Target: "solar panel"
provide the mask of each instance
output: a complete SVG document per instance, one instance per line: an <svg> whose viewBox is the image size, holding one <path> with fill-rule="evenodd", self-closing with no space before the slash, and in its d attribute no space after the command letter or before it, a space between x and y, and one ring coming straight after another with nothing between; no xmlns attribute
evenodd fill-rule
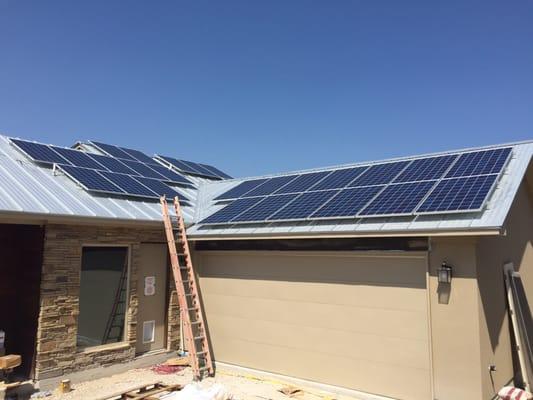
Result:
<svg viewBox="0 0 533 400"><path fill-rule="evenodd" d="M231 189L225 192L214 199L215 201L222 200L236 199L265 182L269 179L259 179L247 181L243 182Z"/></svg>
<svg viewBox="0 0 533 400"><path fill-rule="evenodd" d="M190 165L202 175L209 177L219 178L217 174L215 174L210 170L201 164L193 162L187 161L182 161L189 164Z"/></svg>
<svg viewBox="0 0 533 400"><path fill-rule="evenodd" d="M165 195L167 198L172 199L177 196L178 196L180 200L191 201L187 197L181 194L174 189L159 180L149 178L139 177L135 177L134 179L139 182L146 187L160 196Z"/></svg>
<svg viewBox="0 0 533 400"><path fill-rule="evenodd" d="M50 148L57 152L64 158L68 160L75 166L93 169L106 169L103 166L91 158L85 153L78 150L63 148L54 146L50 146Z"/></svg>
<svg viewBox="0 0 533 400"><path fill-rule="evenodd" d="M310 215L317 209L339 192L339 190L328 190L330 191L307 192L301 194L288 204L277 212L266 219L270 221L275 220L299 220L307 218Z"/></svg>
<svg viewBox="0 0 533 400"><path fill-rule="evenodd" d="M318 182L309 189L311 190L317 190L338 189L343 188L364 172L368 167L360 167L344 169L334 171L324 179Z"/></svg>
<svg viewBox="0 0 533 400"><path fill-rule="evenodd" d="M393 181L396 183L405 182L409 182L440 179L457 158L457 155L447 155L445 156L426 158L413 160L409 166Z"/></svg>
<svg viewBox="0 0 533 400"><path fill-rule="evenodd" d="M122 189L127 195L144 197L153 198L159 198L159 195L137 181L132 177L128 175L113 173L112 172L100 171L99 173L109 180L114 184Z"/></svg>
<svg viewBox="0 0 533 400"><path fill-rule="evenodd" d="M420 213L435 213L461 211L461 212L470 211L480 211L482 208L496 181L497 174L469 177L445 179L441 180L415 212Z"/></svg>
<svg viewBox="0 0 533 400"><path fill-rule="evenodd" d="M271 215L297 197L297 194L286 194L284 195L275 195L262 198L262 200L241 214L232 219L231 222L263 222Z"/></svg>
<svg viewBox="0 0 533 400"><path fill-rule="evenodd" d="M63 165L59 166L64 173L77 182L88 191L121 194L125 194L123 190L108 180L98 172L94 170L85 168Z"/></svg>
<svg viewBox="0 0 533 400"><path fill-rule="evenodd" d="M272 178L267 180L267 181L246 193L243 197L263 196L271 194L275 192L280 188L297 177L299 175L291 175L289 176L284 176Z"/></svg>
<svg viewBox="0 0 533 400"><path fill-rule="evenodd" d="M134 158L139 161L148 164L154 164L157 162L156 161L144 153L138 150L126 148L127 147L120 147L120 149L127 153Z"/></svg>
<svg viewBox="0 0 533 400"><path fill-rule="evenodd" d="M71 163L59 154L51 149L49 146L37 143L16 139L10 139L11 142L22 151L30 158L35 161L40 162L52 164L56 163L69 165Z"/></svg>
<svg viewBox="0 0 533 400"><path fill-rule="evenodd" d="M163 180L166 178L160 174L149 166L145 164L135 161L125 160L121 160L125 165L134 170L141 176L157 179Z"/></svg>
<svg viewBox="0 0 533 400"><path fill-rule="evenodd" d="M191 172L195 173L197 172L191 171L189 171L190 167L178 160L172 157L158 155L158 158L166 162L170 165L181 171L186 172Z"/></svg>
<svg viewBox="0 0 533 400"><path fill-rule="evenodd" d="M411 161L404 161L400 162L397 162L373 165L357 178L348 185L348 187L352 187L376 185L386 184L391 182L409 163Z"/></svg>
<svg viewBox="0 0 533 400"><path fill-rule="evenodd" d="M331 173L331 171L325 171L321 172L303 174L297 177L289 183L279 189L275 192L276 194L289 193L300 193L306 191L313 185L321 180Z"/></svg>
<svg viewBox="0 0 533 400"><path fill-rule="evenodd" d="M193 186L192 182L181 175L166 167L160 165L150 164L149 167L154 170L158 173L166 178L164 181L178 184L185 185Z"/></svg>
<svg viewBox="0 0 533 400"><path fill-rule="evenodd" d="M132 175L139 175L137 172L128 167L117 159L112 157L98 154L86 153L88 157L92 158L108 170L112 172L127 174Z"/></svg>
<svg viewBox="0 0 533 400"><path fill-rule="evenodd" d="M227 223L263 199L258 197L256 198L250 198L238 199L234 201L215 213L201 221L202 224L212 224Z"/></svg>
<svg viewBox="0 0 533 400"><path fill-rule="evenodd" d="M100 150L109 155L118 158L128 160L136 161L136 159L132 156L117 146L107 144L99 142L94 141L90 141L91 145L92 144Z"/></svg>
<svg viewBox="0 0 533 400"><path fill-rule="evenodd" d="M351 188L343 190L335 196L322 207L313 213L309 218L312 219L348 218L352 218L356 216L360 210L382 190L384 186L368 186L370 187Z"/></svg>
<svg viewBox="0 0 533 400"><path fill-rule="evenodd" d="M507 161L511 152L511 148L501 148L497 149L473 152L461 154L458 160L446 175L446 178L480 175L487 174L500 173Z"/></svg>
<svg viewBox="0 0 533 400"><path fill-rule="evenodd" d="M357 216L378 216L401 215L411 215L417 206L430 190L435 185L436 181L425 181L421 182L394 184L389 185L364 208Z"/></svg>
<svg viewBox="0 0 533 400"><path fill-rule="evenodd" d="M232 177L219 169L211 165L198 163L200 164L199 165L211 171L214 176L218 176L225 179L232 179Z"/></svg>

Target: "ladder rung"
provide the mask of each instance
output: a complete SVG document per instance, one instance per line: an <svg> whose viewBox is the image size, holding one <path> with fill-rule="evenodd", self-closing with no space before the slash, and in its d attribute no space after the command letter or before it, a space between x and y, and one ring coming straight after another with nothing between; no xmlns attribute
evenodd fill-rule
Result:
<svg viewBox="0 0 533 400"><path fill-rule="evenodd" d="M199 311L197 307L190 307L192 308L187 308L187 311L193 311L193 310L198 312Z"/></svg>
<svg viewBox="0 0 533 400"><path fill-rule="evenodd" d="M186 297L194 297L197 295L194 293L188 293L190 294L185 294Z"/></svg>
<svg viewBox="0 0 533 400"><path fill-rule="evenodd" d="M197 336L192 339L196 340L199 340L205 338L205 336L203 335L199 335L201 336ZM202 352L197 353L197 354L204 353L206 352L204 351Z"/></svg>
<svg viewBox="0 0 533 400"><path fill-rule="evenodd" d="M196 325L201 324L201 321L196 321L189 323L192 325Z"/></svg>
<svg viewBox="0 0 533 400"><path fill-rule="evenodd" d="M211 369L208 367L210 366L203 366L205 367L201 367L197 370L200 372Z"/></svg>

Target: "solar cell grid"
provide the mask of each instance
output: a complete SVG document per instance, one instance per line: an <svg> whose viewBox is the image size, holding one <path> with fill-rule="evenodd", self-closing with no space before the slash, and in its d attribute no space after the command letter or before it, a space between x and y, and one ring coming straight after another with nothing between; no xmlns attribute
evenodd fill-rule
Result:
<svg viewBox="0 0 533 400"><path fill-rule="evenodd" d="M353 188L343 190L322 206L309 217L311 219L319 219L342 218L355 217L360 210L382 190L384 186L371 186L367 187Z"/></svg>
<svg viewBox="0 0 533 400"><path fill-rule="evenodd" d="M364 208L357 216L377 216L400 215L412 214L416 207L431 189L435 185L436 181L425 181L421 182L407 183L389 185Z"/></svg>
<svg viewBox="0 0 533 400"><path fill-rule="evenodd" d="M138 150L126 148L124 147L120 147L120 149L127 153L134 158L139 161L148 164L154 164L157 162L144 153Z"/></svg>
<svg viewBox="0 0 533 400"><path fill-rule="evenodd" d="M202 224L210 224L227 223L237 216L245 211L263 199L256 196L256 198L250 198L238 199L232 202L213 214L206 218L201 221Z"/></svg>
<svg viewBox="0 0 533 400"><path fill-rule="evenodd" d="M189 200L174 189L160 181L155 179L140 177L135 177L134 179L139 182L158 195L161 196L165 195L168 198L173 198L178 196L180 200Z"/></svg>
<svg viewBox="0 0 533 400"><path fill-rule="evenodd" d="M275 194L290 193L300 193L306 191L313 185L321 180L331 173L331 171L325 171L323 172L309 173L298 176L289 183L285 185L276 191L275 190Z"/></svg>
<svg viewBox="0 0 533 400"><path fill-rule="evenodd" d="M166 178L165 181L179 184L188 185L193 185L191 181L182 176L168 168L164 167L160 165L151 164L149 167L154 170L161 175Z"/></svg>
<svg viewBox="0 0 533 400"><path fill-rule="evenodd" d="M69 161L56 152L52 150L49 146L37 143L22 140L14 139L10 139L12 143L26 154L35 161L52 164L56 163L59 164L63 164L67 165L71 164Z"/></svg>
<svg viewBox="0 0 533 400"><path fill-rule="evenodd" d="M127 174L134 175L139 175L137 172L131 169L117 159L109 156L102 155L96 154L86 153L88 157L92 158L108 170L112 172ZM102 169L104 168L99 168Z"/></svg>
<svg viewBox="0 0 533 400"><path fill-rule="evenodd" d="M269 195L275 192L283 186L291 181L299 175L291 175L289 176L283 176L271 178L266 181L262 184L251 190L243 195L243 197L247 197L262 196Z"/></svg>
<svg viewBox="0 0 533 400"><path fill-rule="evenodd" d="M102 175L114 184L119 187L127 194L133 196L138 196L152 198L159 198L159 195L148 188L136 180L132 177L128 175L119 174L105 171L100 171L101 176Z"/></svg>
<svg viewBox="0 0 533 400"><path fill-rule="evenodd" d="M232 219L231 222L261 222L266 220L271 215L294 199L298 195L294 194L286 194L284 195L275 195L264 197L256 204L241 214Z"/></svg>
<svg viewBox="0 0 533 400"><path fill-rule="evenodd" d="M404 182L408 182L440 179L457 158L457 155L448 155L446 156L425 158L413 160L411 164L394 180L395 183Z"/></svg>
<svg viewBox="0 0 533 400"><path fill-rule="evenodd" d="M397 162L373 165L369 168L360 176L350 183L347 187L353 187L386 184L391 182L411 161L403 161L401 162Z"/></svg>
<svg viewBox="0 0 533 400"><path fill-rule="evenodd" d="M322 180L318 182L308 190L319 190L336 189L343 188L364 172L368 167L357 167L355 168L351 168L338 170L334 171Z"/></svg>
<svg viewBox="0 0 533 400"><path fill-rule="evenodd" d="M267 181L269 179L257 179L255 180L245 181L241 183L233 188L225 192L214 199L215 201L220 200L225 200L238 198L261 184Z"/></svg>
<svg viewBox="0 0 533 400"><path fill-rule="evenodd" d="M462 211L477 211L481 209L497 178L496 174L471 177L455 178L441 180L435 188L419 207L416 211L418 213L432 213Z"/></svg>
<svg viewBox="0 0 533 400"><path fill-rule="evenodd" d="M94 170L78 167L62 165L59 167L69 176L80 184L89 191L93 191L119 194L124 194L124 191L119 187L108 180L98 172Z"/></svg>
<svg viewBox="0 0 533 400"><path fill-rule="evenodd" d="M50 148L57 152L63 157L68 160L75 166L86 168L101 170L105 170L106 168L91 158L85 153L78 150L63 148L55 146L50 146Z"/></svg>
<svg viewBox="0 0 533 400"><path fill-rule="evenodd" d="M446 175L447 178L454 177L459 177L498 173L502 170L511 152L511 148L501 148L489 150L480 151L461 154L458 160Z"/></svg>
<svg viewBox="0 0 533 400"><path fill-rule="evenodd" d="M135 161L136 159L117 146L107 144L99 142L94 141L90 141L91 145L92 144L100 150L109 155L115 157L122 159Z"/></svg>
<svg viewBox="0 0 533 400"><path fill-rule="evenodd" d="M212 172L214 176L218 176L225 179L232 179L232 177L219 169L211 165L205 164L198 164L206 168Z"/></svg>
<svg viewBox="0 0 533 400"><path fill-rule="evenodd" d="M134 170L141 176L157 179L161 180L165 179L165 177L147 165L136 161L125 160L121 160L125 165Z"/></svg>
<svg viewBox="0 0 533 400"><path fill-rule="evenodd" d="M307 192L301 194L281 209L266 219L269 220L294 220L305 219L326 202L339 192L339 190L328 190L330 191Z"/></svg>

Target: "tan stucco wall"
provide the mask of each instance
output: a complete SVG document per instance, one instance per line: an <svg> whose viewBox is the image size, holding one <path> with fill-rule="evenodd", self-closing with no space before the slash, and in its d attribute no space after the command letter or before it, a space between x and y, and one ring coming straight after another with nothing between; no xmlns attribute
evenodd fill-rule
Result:
<svg viewBox="0 0 533 400"><path fill-rule="evenodd" d="M430 313L434 389L434 399L449 399L482 399L481 384L479 333L477 284L476 277L476 266L475 239L469 238L432 239L429 266L430 272L428 290ZM453 276L451 284L439 284L437 278L437 270L444 260L453 266Z"/></svg>
<svg viewBox="0 0 533 400"><path fill-rule="evenodd" d="M513 378L513 363L511 347L510 330L502 268L505 263L512 262L522 278L526 291L529 295L529 304L533 306L533 195L525 181L518 192L505 225L505 236L480 238L477 245L477 265L479 288L479 305L481 360L483 371L482 380L484 398L490 398L496 391ZM488 368L491 364L496 366L497 371L489 375Z"/></svg>

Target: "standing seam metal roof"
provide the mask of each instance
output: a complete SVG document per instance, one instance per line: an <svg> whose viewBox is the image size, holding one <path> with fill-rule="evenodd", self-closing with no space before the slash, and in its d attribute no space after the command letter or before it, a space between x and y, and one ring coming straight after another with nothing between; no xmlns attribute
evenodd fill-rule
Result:
<svg viewBox="0 0 533 400"><path fill-rule="evenodd" d="M354 164L347 164L335 167L319 168L274 175L269 175L209 183L201 185L195 215L195 225L188 229L189 237L197 239L254 237L272 237L354 235L352 236L373 234L384 235L396 233L416 234L417 232L454 231L476 231L501 229L522 180L530 164L533 154L533 141L506 144L428 154L417 156ZM366 218L354 218L350 220L337 220L266 223L245 225L207 226L198 223L224 206L213 201L216 197L246 180L337 169L371 165L402 160L411 160L421 158L496 148L513 147L512 157L488 202L484 210L478 213L421 215L404 217Z"/></svg>
<svg viewBox="0 0 533 400"><path fill-rule="evenodd" d="M35 164L10 144L8 137L0 135L0 214L14 216L24 214L29 214L49 219L55 217L78 219L83 218L96 218L122 222L156 223L162 221L160 205L157 201L147 201L142 199L111 197L90 194L70 179L59 172L55 172L50 168ZM188 197L195 205L198 192L196 188L186 189L177 189ZM194 210L189 207L183 207L184 220L188 224L193 222ZM203 184L208 179L186 176L197 186Z"/></svg>

